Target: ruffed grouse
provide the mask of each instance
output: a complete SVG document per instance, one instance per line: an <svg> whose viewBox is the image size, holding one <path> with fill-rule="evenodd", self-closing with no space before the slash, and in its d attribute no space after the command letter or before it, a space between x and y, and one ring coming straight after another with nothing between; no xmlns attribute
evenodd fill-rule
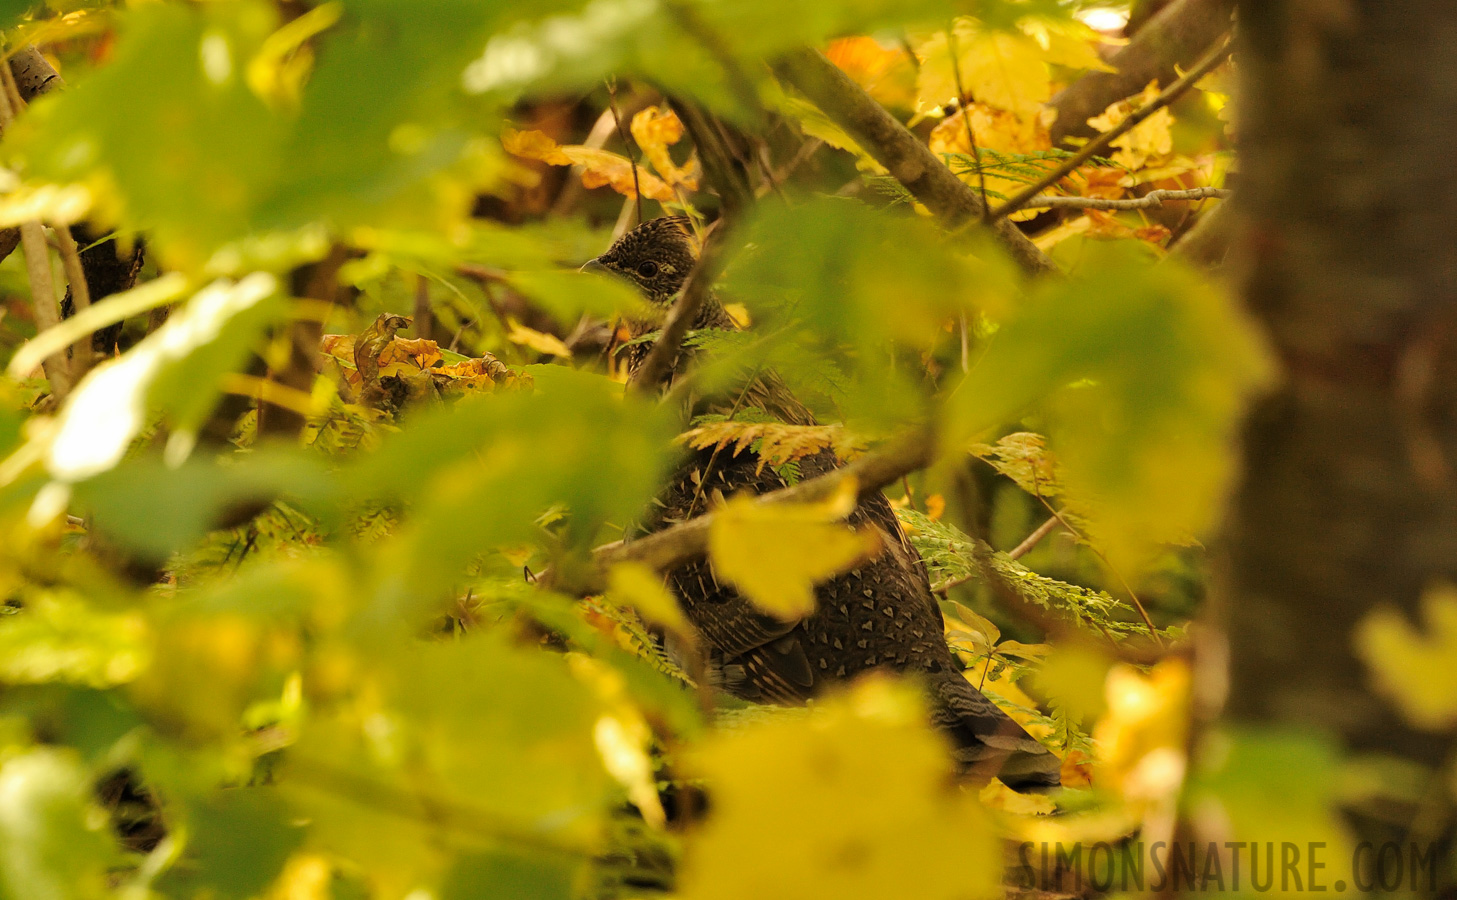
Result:
<svg viewBox="0 0 1457 900"><path fill-rule="evenodd" d="M848 520L853 526L878 530L884 550L857 568L817 586L815 613L788 623L760 611L728 585L716 581L710 562L700 559L673 570L668 577L691 623L701 633L722 688L744 699L790 705L802 703L828 687L881 667L919 676L928 688L935 723L949 735L962 770L984 779L996 773L1013 789L1032 792L1059 785L1059 760L968 682L944 640L943 620L919 553L909 544L885 496L877 493L863 500ZM682 217L652 219L624 235L605 253L583 268L607 270L630 279L656 306L670 305L696 262L694 244ZM675 473L643 527L649 532L703 513L707 493L768 492L784 486L784 481L750 454L711 453L701 450ZM785 421L807 423L809 414L770 372L751 385L741 407L755 404ZM717 302L708 301L694 324L694 328L734 328L734 323ZM840 465L830 452L801 459L801 476L810 479ZM630 370L647 355L647 343L628 346ZM635 337L653 331L655 323L634 323ZM682 353L675 369L687 362Z"/></svg>

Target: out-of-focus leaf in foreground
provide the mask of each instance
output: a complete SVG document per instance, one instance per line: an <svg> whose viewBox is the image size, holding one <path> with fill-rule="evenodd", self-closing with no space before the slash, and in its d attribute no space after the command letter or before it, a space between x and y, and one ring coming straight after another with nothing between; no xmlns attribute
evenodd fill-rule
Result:
<svg viewBox="0 0 1457 900"><path fill-rule="evenodd" d="M1116 563L1141 564L1155 545L1205 533L1214 523L1234 471L1233 437L1247 397L1270 377L1270 365L1254 327L1226 296L1202 277L1170 261L1152 267L1137 249L1114 243L1094 249L1081 277L1048 283L991 337L988 349L950 399L952 414L946 442L960 449L970 439L1035 407L1047 412L1049 437L1063 463L1068 487L1088 500L1094 537Z"/></svg>
<svg viewBox="0 0 1457 900"><path fill-rule="evenodd" d="M90 798L90 778L72 754L62 749L38 748L8 758L0 768L0 898L7 900L31 900L43 897L72 898L99 898L107 894L106 872L118 856L106 829L106 819Z"/></svg>
<svg viewBox="0 0 1457 900"><path fill-rule="evenodd" d="M1457 722L1457 590L1447 584L1429 590L1424 597L1423 607L1429 628L1424 635L1395 609L1385 608L1372 611L1355 632L1356 645L1382 692L1397 702L1406 718L1423 729L1442 730Z"/></svg>
<svg viewBox="0 0 1457 900"><path fill-rule="evenodd" d="M951 787L947 779L949 757L941 739L928 728L918 693L908 686L874 678L803 716L786 717L719 736L695 755L695 767L711 781L712 803L708 821L691 842L684 863L682 895L693 900L829 896L847 900L907 896L945 899L992 897L998 893L1000 851L985 813L972 795Z"/></svg>

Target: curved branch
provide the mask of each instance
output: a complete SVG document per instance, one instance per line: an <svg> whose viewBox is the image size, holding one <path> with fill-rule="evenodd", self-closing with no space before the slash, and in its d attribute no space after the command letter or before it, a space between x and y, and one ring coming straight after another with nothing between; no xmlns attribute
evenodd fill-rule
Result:
<svg viewBox="0 0 1457 900"><path fill-rule="evenodd" d="M848 133L919 201L951 227L955 227L985 218L987 212L985 203L970 186L961 181L933 152L872 98L859 85L815 49L803 49L787 55L775 65L776 73L806 96L837 125ZM990 226L998 241L1024 270L1032 274L1050 274L1060 271L1016 226L1004 220Z"/></svg>
<svg viewBox="0 0 1457 900"><path fill-rule="evenodd" d="M1092 72L1080 78L1052 99L1050 106L1058 115L1049 131L1055 146L1068 137L1092 137L1095 133L1086 120L1104 112L1109 105L1137 93L1154 79L1165 85L1177 77L1176 66L1190 66L1230 28L1234 0L1176 0L1143 25L1132 40L1108 61L1117 72Z"/></svg>

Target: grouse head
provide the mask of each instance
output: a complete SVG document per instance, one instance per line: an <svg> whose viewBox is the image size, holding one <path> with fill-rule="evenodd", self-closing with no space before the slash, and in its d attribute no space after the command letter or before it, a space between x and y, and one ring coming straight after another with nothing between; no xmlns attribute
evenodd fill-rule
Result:
<svg viewBox="0 0 1457 900"><path fill-rule="evenodd" d="M696 261L697 253L688 218L680 216L669 216L647 221L620 237L607 252L583 266L583 270L606 271L630 279L651 302L665 305L681 290Z"/></svg>

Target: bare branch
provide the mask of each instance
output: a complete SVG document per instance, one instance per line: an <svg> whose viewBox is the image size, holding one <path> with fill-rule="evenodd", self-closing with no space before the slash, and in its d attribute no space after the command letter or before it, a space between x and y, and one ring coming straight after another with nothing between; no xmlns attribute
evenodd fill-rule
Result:
<svg viewBox="0 0 1457 900"><path fill-rule="evenodd" d="M53 229L67 280L70 286L74 315L79 315L91 306L90 290L86 279L78 246L68 226L58 226ZM88 332L74 343L71 350L71 374L74 381L79 382L93 364L92 335Z"/></svg>
<svg viewBox="0 0 1457 900"><path fill-rule="evenodd" d="M1227 39L1211 52L1196 66L1147 104L1132 113L1116 127L1091 141L1080 151L1044 177L1015 196L990 214L994 220L1004 220L1006 216L1023 208L1044 190L1053 185L1095 156L1103 152L1117 139L1135 128L1150 116L1179 98L1198 81L1228 58L1232 47L1231 41Z"/></svg>
<svg viewBox="0 0 1457 900"><path fill-rule="evenodd" d="M33 313L38 333L57 326L61 318L51 271L50 249L41 222L36 220L23 223L19 226L21 242L23 246L31 291ZM53 396L58 401L64 399L72 385L68 361L63 352L46 355L42 363ZM19 95L9 68L0 65L0 131L9 132L18 112Z"/></svg>
<svg viewBox="0 0 1457 900"><path fill-rule="evenodd" d="M1094 132L1086 120L1102 113L1108 106L1141 90L1153 80L1167 84L1177 76L1176 67L1193 65L1229 29L1235 0L1176 0L1143 25L1130 43L1117 52L1109 61L1115 72L1093 72L1083 76L1053 98L1049 106L1058 113L1050 131L1054 146L1069 136L1092 137Z"/></svg>
<svg viewBox="0 0 1457 900"><path fill-rule="evenodd" d="M1068 196L1045 195L1034 197L1023 205L1023 209L1041 208L1054 209L1137 210L1162 208L1166 201L1190 201L1208 199L1227 199L1233 192L1209 187L1203 187L1185 190L1155 190L1142 197L1127 199L1111 199Z"/></svg>
<svg viewBox="0 0 1457 900"><path fill-rule="evenodd" d="M816 50L804 49L787 55L775 67L780 76L804 95L850 135L920 202L952 228L980 220L986 215L986 205L973 189L958 178L934 153L842 71ZM1060 271L1016 226L1004 220L990 226L997 239L1023 269L1032 274L1050 274Z"/></svg>
<svg viewBox="0 0 1457 900"><path fill-rule="evenodd" d="M1057 516L1051 516L1044 522L1015 548L1007 554L1013 560L1019 559L1033 549L1049 534L1053 531L1060 522Z"/></svg>
<svg viewBox="0 0 1457 900"><path fill-rule="evenodd" d="M64 81L39 51L33 45L28 45L15 51L9 58L10 68L21 98L28 102L37 97L64 86Z"/></svg>

